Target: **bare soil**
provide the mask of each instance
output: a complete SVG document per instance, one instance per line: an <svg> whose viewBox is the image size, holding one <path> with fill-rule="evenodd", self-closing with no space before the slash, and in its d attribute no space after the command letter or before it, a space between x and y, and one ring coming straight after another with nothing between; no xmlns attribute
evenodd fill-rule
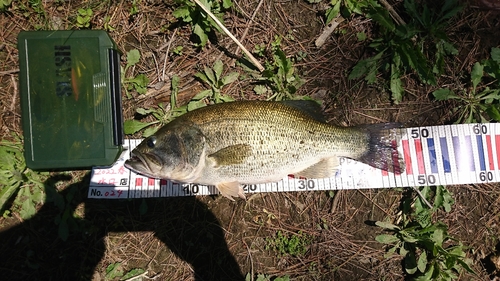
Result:
<svg viewBox="0 0 500 281"><path fill-rule="evenodd" d="M292 280L404 280L405 276L400 257L384 258L385 248L373 239L383 231L372 223L387 218L396 219L402 195L402 190L364 190L338 191L333 197L324 192L256 194L244 201L232 202L224 198L208 196L184 198L121 200L86 200L89 177L88 171L75 171L62 175L54 172L46 184L46 189L57 190L64 198L72 194L73 200L67 203L77 215L69 226L70 234L66 242L59 238L57 222L61 212L51 201L41 205L34 218L24 221L15 215L0 219L0 269L4 280L106 280L106 267L119 261L125 273L134 268L146 269L148 276L158 280L244 280L247 273L263 273L273 276L289 275ZM256 44L270 44L276 36L282 36L282 48L289 57L304 51L308 55L296 65L301 77L307 81L298 93L322 100L325 114L329 122L346 126L392 121L403 122L407 127L446 124L454 121L453 104L433 101L429 95L436 87L421 84L412 74L405 77L406 91L403 102L395 105L381 85L371 86L362 81L347 80L350 69L361 58L368 56L367 42L357 40L356 32L365 32L369 39L374 33L372 23L364 17L354 16L343 22L322 48L315 47L314 42L324 27L322 20L324 5L295 0L287 1L269 1L233 0L235 7L225 14L224 21L227 27L251 51ZM18 85L17 36L21 30L74 28L78 8L89 7L94 11L91 28L102 29L107 15L114 30L109 32L124 53L133 48L141 50L141 60L127 75L146 74L151 80L148 93L128 99L124 96L123 108L125 119L133 118L136 107L151 107L170 100L170 78L175 74L181 77L179 100L184 103L206 86L194 78L194 73L220 59L225 63L225 71L244 71L235 63L234 54L242 54L227 36L215 32L206 47L198 48L190 41L191 26L178 23L172 15L174 4L170 1L136 1L140 12L130 17L131 1L41 1L44 14L37 14L27 1L14 1L9 11L0 15L0 137L7 138L13 133L21 133ZM477 275L462 273L459 280L494 280L496 272L491 257L496 257L500 251L499 232L500 189L498 184L450 186L456 202L449 213L439 212L435 218L448 224L449 234L469 247L467 254ZM460 15L451 20L447 33L459 51L459 55L447 61L446 74L438 78L438 85L463 86L473 64L488 57L490 48L500 46L499 15L467 6ZM266 239L274 237L278 231L288 234L302 233L312 238L305 254L300 256L280 255L266 247ZM239 99L265 99L252 93L252 79L242 79L225 88L225 93ZM175 46L183 46L182 55L168 54ZM402 1L388 1L398 10L402 5Z"/></svg>

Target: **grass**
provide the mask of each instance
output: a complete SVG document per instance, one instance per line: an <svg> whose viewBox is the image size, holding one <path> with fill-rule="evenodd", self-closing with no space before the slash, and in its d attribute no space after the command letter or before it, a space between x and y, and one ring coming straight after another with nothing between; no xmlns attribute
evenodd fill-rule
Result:
<svg viewBox="0 0 500 281"><path fill-rule="evenodd" d="M79 5L70 1L26 1L0 2L7 11L0 15L0 107L0 132L3 140L14 141L12 134L21 135L18 101L16 35L20 30L49 29L54 27L106 29L124 52L122 59L124 87L128 90L123 99L125 119L135 121L129 132L138 135L151 133L160 125L191 108L225 97L236 99L288 99L306 96L321 100L329 122L345 125L397 121L413 126L441 124L457 118L449 113L456 106L455 101L437 102L431 94L442 87L458 95L471 90L470 75L477 61L487 70L485 59L491 57L491 47L497 47L498 32L490 23L496 16L465 7L466 18L456 19L443 28L458 53L451 59L445 55L441 67L446 75L435 75L435 85L422 83L418 75L403 74L405 93L398 104L392 103L390 94L383 91L385 83L368 85L364 80L349 80L348 75L361 57L369 57L373 54L366 45L381 36L378 27L361 13L352 12L321 49L314 48L314 40L321 32L326 8L341 7L354 1L323 1L325 5L306 2L239 1L227 8L219 1L220 17L232 33L266 65L267 72L260 74L248 69L232 41L215 29L207 30L199 24L205 35L196 34L194 24L173 12L192 2L131 1L122 3L89 1ZM146 276L169 280L222 280L225 274L235 280L403 280L408 273L399 254L384 258L387 249L373 239L378 235L395 233L370 226L366 221L387 221L402 229L412 227L401 222L401 192L396 190L373 190L341 191L332 196L322 192L255 194L247 201L229 202L219 198L207 197L120 201L84 200L88 178L84 172L52 173L38 179L43 192L36 193L37 184L23 185L26 179L39 176L16 166L9 180L22 178L17 197L22 198L21 207L9 209L0 220L1 253L10 258L1 264L5 278L26 280L48 276L60 279L85 280L119 280L143 270ZM431 224L443 235L443 244L460 247L477 276L463 270L457 275L460 280L486 279L496 270L482 261L495 254L499 221L498 189L490 184L462 187L450 187L455 203L448 211L433 211ZM487 74L477 85L476 94L495 87L496 78ZM425 269L422 257L417 259L417 272L425 273L439 257L427 253ZM390 1L397 12L403 15L406 7ZM199 11L186 9L187 14L194 13L203 20ZM30 212L20 215L23 203ZM2 149L10 147L2 142ZM33 195L36 200L25 200ZM50 202L43 203L45 195Z"/></svg>
<svg viewBox="0 0 500 281"><path fill-rule="evenodd" d="M500 75L500 70L499 66L500 60L500 48L492 48L491 53L491 59L483 60L474 64L470 73L470 84L462 88L460 92L456 93L452 90L448 88L443 88L436 90L432 93L437 100L457 100L457 106L452 110L457 114L456 123L471 123L476 122L481 123L493 121L500 121L499 100L500 102L500 91L498 83L498 78Z"/></svg>
<svg viewBox="0 0 500 281"><path fill-rule="evenodd" d="M399 254L403 259L403 266L406 273L414 280L456 280L463 270L476 274L470 267L471 260L466 257L467 247L449 235L447 225L433 219L435 212L442 208L447 212L451 211L453 202L452 195L444 186L437 186L433 188L426 186L418 190L419 196L414 199L410 196L403 197L401 212L401 217L398 217L399 225L384 221L377 221L376 225L393 233L391 234L381 234L375 238L378 242L391 245L385 257L390 257L395 254Z"/></svg>
<svg viewBox="0 0 500 281"><path fill-rule="evenodd" d="M133 50L128 51L126 56L127 60L125 67L121 68L122 85L124 86L125 92L126 97L130 99L133 96L128 92L134 89L137 94L145 94L147 90L147 87L149 83L149 78L144 74L138 74L134 76L128 76L127 74L129 69L139 63L141 56L139 50L135 49L131 49Z"/></svg>
<svg viewBox="0 0 500 281"><path fill-rule="evenodd" d="M362 77L370 84L376 83L380 72L384 73L388 82L385 87L390 90L392 99L396 103L401 102L405 91L402 77L411 73L415 74L422 83L436 86L436 78L443 74L445 56L456 55L458 51L449 40L444 30L450 19L457 15L463 9L456 0L446 0L441 7L435 7L424 1L418 3L413 0L405 0L403 4L409 23L398 23L394 20L388 10L375 3L371 3L364 8L366 15L379 25L381 37L372 39L369 45L374 51L375 55L359 61L349 74L350 80Z"/></svg>
<svg viewBox="0 0 500 281"><path fill-rule="evenodd" d="M266 249L275 252L279 256L289 255L299 257L303 256L307 251L312 241L311 237L305 234L300 231L295 234L283 234L282 231L278 231L273 238L269 238L271 237L266 238Z"/></svg>
<svg viewBox="0 0 500 281"><path fill-rule="evenodd" d="M35 206L40 203L45 199L45 195L43 187L43 182L47 179L48 173L38 173L26 167L26 163L23 154L22 142L18 136L14 135L14 141L1 140L0 145L0 156L2 160L0 162L0 185L2 188L0 191L0 208L3 212L3 217L8 217L12 215L12 211L19 215L23 219L28 219L35 215L36 211Z"/></svg>
<svg viewBox="0 0 500 281"><path fill-rule="evenodd" d="M171 14L184 23L192 25L192 33L197 37L193 40L198 47L203 47L208 43L209 35L214 32L214 29L220 32L221 30L213 20L201 11L201 9L196 5L194 1L184 0L175 1L180 5ZM217 1L207 0L201 2L204 6L209 8L211 12L221 19L224 11L230 8L233 4L231 0L227 0Z"/></svg>

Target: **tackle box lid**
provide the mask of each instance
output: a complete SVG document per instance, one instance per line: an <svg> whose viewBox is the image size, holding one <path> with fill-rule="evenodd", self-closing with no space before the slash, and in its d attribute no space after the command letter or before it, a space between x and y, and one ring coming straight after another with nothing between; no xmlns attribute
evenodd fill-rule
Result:
<svg viewBox="0 0 500 281"><path fill-rule="evenodd" d="M80 168L111 165L121 153L123 141L123 122L121 100L119 53L117 46L106 32L101 30L66 30L62 31L21 31L18 37L20 72L19 76L23 133L24 137L24 153L27 166L37 170Z"/></svg>

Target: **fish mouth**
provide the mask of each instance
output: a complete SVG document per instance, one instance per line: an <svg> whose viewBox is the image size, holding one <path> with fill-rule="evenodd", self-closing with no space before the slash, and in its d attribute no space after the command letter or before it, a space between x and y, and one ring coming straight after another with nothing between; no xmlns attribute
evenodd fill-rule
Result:
<svg viewBox="0 0 500 281"><path fill-rule="evenodd" d="M152 172L153 172L152 168L150 165L150 161L147 161L146 156L146 155L132 151L131 154L130 158L125 161L124 166L129 169L137 173L139 173L148 176L154 176Z"/></svg>

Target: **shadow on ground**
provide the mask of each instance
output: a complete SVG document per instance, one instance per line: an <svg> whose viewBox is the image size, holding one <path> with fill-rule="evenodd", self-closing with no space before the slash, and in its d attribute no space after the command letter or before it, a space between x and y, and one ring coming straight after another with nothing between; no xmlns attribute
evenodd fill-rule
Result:
<svg viewBox="0 0 500 281"><path fill-rule="evenodd" d="M154 231L156 237L180 258L190 264L194 272L195 280L244 280L239 267L227 246L222 229L216 217L208 210L206 206L194 197L155 199L146 200L147 211L144 210L144 203L142 199L134 200L98 200L86 199L89 175L83 181L71 185L60 193L55 193L55 182L68 179L52 177L45 184L48 200L35 216L0 233L0 262L1 280L91 280L97 265L103 257L105 252L104 237L110 232ZM77 205L85 201L85 211L84 218L72 219L65 219L73 214ZM61 220L63 223L62 234L66 228L70 230L68 238L64 242L59 235ZM114 221L119 216L127 219Z"/></svg>

